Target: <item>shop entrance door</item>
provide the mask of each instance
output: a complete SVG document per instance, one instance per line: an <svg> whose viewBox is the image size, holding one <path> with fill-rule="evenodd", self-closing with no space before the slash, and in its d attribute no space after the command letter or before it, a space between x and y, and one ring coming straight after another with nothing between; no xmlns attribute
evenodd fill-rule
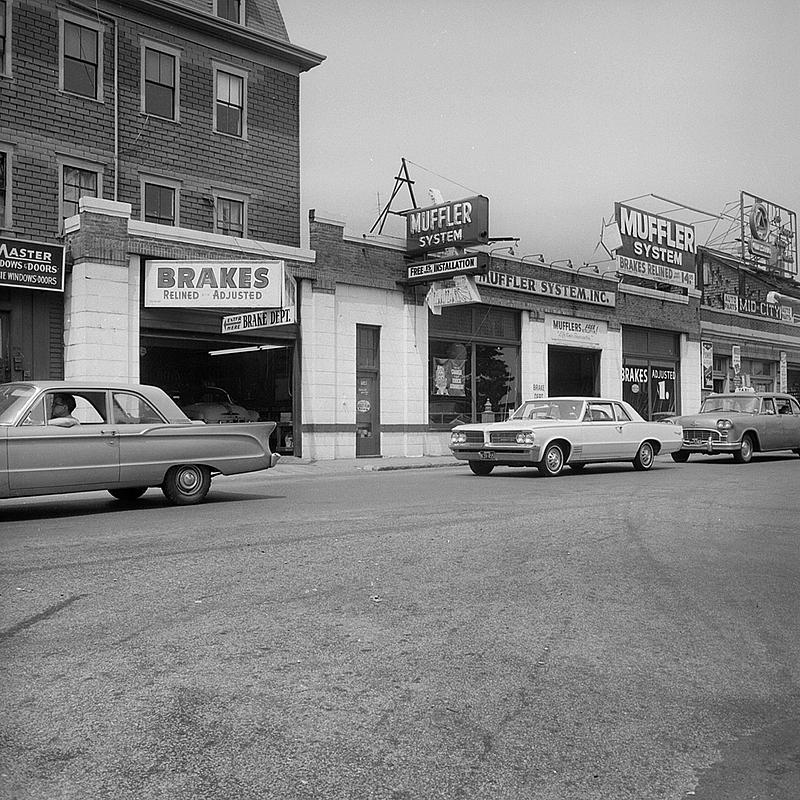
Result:
<svg viewBox="0 0 800 800"><path fill-rule="evenodd" d="M563 396L582 396L595 397L599 396L600 376L600 351L550 346L548 350L548 395L552 397Z"/></svg>
<svg viewBox="0 0 800 800"><path fill-rule="evenodd" d="M379 358L379 328L359 325L356 329L357 370L356 375L356 457L376 456L380 454L380 404L379 389L380 381Z"/></svg>

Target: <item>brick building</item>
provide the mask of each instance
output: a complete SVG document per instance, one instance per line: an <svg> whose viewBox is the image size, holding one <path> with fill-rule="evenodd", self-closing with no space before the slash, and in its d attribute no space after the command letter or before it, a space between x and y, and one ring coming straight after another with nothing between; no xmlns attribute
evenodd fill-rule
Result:
<svg viewBox="0 0 800 800"><path fill-rule="evenodd" d="M54 3L50 0L0 0L0 246L5 257L0 266L0 380L72 377L119 378L161 384L185 403L213 382L233 393L251 390L241 379L242 371L257 369L270 376L249 400L270 418L293 419L292 384L295 372L297 324L221 337L221 317L249 306L222 302L211 308L189 303L150 305L145 296L146 277L156 263L189 262L212 265L210 271L220 276L220 264L240 264L224 273L230 289L249 278L260 265L280 285L313 270L313 254L300 247L299 91L301 73L320 64L324 57L291 44L276 0L128 0ZM214 350L246 350L245 354L211 358Z"/></svg>

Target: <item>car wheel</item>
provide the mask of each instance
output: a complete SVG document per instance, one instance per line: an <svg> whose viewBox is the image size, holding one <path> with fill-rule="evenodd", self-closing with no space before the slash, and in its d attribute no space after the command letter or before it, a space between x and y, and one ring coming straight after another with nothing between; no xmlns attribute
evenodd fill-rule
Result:
<svg viewBox="0 0 800 800"><path fill-rule="evenodd" d="M688 451L681 450L670 454L673 460L678 463L684 463L689 460L690 454Z"/></svg>
<svg viewBox="0 0 800 800"><path fill-rule="evenodd" d="M748 463L751 461L754 449L753 444L753 439L748 433L743 436L740 450L733 453L733 458L736 463Z"/></svg>
<svg viewBox="0 0 800 800"><path fill-rule="evenodd" d="M126 488L108 489L109 493L116 499L124 501L133 501L139 498L146 492L148 487L135 487L131 488Z"/></svg>
<svg viewBox="0 0 800 800"><path fill-rule="evenodd" d="M196 465L182 465L171 468L166 475L162 487L162 491L170 503L176 505L189 505L201 502L209 491L211 480L210 472L207 467Z"/></svg>
<svg viewBox="0 0 800 800"><path fill-rule="evenodd" d="M586 466L586 463L572 463L568 465L573 472L578 473L583 472Z"/></svg>
<svg viewBox="0 0 800 800"><path fill-rule="evenodd" d="M553 477L558 475L562 470L564 466L564 453L561 446L554 443L547 447L540 462L539 461L538 467L540 474L545 477Z"/></svg>
<svg viewBox="0 0 800 800"><path fill-rule="evenodd" d="M490 474L494 468L495 464L488 463L481 461L475 461L469 460L469 469L476 475L481 476L486 476Z"/></svg>
<svg viewBox="0 0 800 800"><path fill-rule="evenodd" d="M643 471L647 471L653 466L655 454L652 442L646 441L641 444L633 461L633 465L636 470Z"/></svg>

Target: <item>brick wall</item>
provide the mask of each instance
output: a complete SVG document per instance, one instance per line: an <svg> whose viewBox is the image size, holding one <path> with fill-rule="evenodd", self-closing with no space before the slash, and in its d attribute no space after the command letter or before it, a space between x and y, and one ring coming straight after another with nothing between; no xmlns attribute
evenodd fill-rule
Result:
<svg viewBox="0 0 800 800"><path fill-rule="evenodd" d="M228 43L196 35L197 43L186 37L193 35L166 24L143 24L137 20L118 19L119 53L120 175L118 200L132 204L134 218L141 218L139 172L155 173L181 183L181 226L212 231L214 210L208 201L214 188L250 195L248 237L293 246L300 245L299 128L299 76L267 65L262 59ZM52 239L60 235L58 156L81 159L103 165L103 197L114 200L114 25L105 16L103 102L58 92L59 59L57 6L49 0L27 0L13 5L13 80L2 79L3 113L0 123L0 141L12 144L13 208L13 233L21 237ZM140 36L181 48L180 124L140 114ZM212 59L248 70L248 140L212 133L213 85Z"/></svg>

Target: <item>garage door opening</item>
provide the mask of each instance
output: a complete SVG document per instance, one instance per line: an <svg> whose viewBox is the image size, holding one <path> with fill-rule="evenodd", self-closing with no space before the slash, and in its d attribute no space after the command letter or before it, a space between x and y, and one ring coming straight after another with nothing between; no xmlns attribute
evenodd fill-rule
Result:
<svg viewBox="0 0 800 800"><path fill-rule="evenodd" d="M232 346L231 341L210 341L186 339L178 341L155 337L143 337L140 352L140 375L143 383L159 386L169 394L190 418L203 420L209 424L235 423L250 421L273 421L278 424L270 442L273 450L287 455L295 453L297 441L293 427L295 415L294 388L295 342L283 341L254 345Z"/></svg>

